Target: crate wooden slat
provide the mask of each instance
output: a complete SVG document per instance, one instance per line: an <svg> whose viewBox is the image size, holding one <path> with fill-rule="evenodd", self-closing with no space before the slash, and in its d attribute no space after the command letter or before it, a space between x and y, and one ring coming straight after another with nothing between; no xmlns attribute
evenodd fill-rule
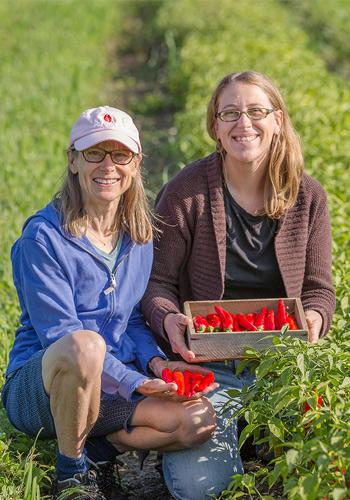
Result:
<svg viewBox="0 0 350 500"><path fill-rule="evenodd" d="M267 335L281 336L280 331L246 332L226 332L196 333L192 322L187 328L187 340L189 348L195 353L195 358L194 362L211 361L215 361L229 359L244 359L245 355L245 347L252 347L258 351L260 351L272 345L272 338L264 339ZM227 311L234 314L241 313L245 314L250 313L259 313L264 306L277 312L278 298L266 299L229 300L213 301L187 301L184 305L184 313L188 316L192 318L197 314L201 316L211 313L215 313L214 305L219 305ZM288 331L288 335L293 338L298 338L306 341L308 338L308 329L304 312L299 298L283 298L287 311L295 316L297 324L300 329Z"/></svg>

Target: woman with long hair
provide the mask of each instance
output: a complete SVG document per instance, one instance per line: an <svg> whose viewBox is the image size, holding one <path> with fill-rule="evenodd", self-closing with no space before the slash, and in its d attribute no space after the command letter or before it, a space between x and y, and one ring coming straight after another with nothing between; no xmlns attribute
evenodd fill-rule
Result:
<svg viewBox="0 0 350 500"><path fill-rule="evenodd" d="M292 297L301 299L309 330L309 341L314 342L326 335L330 327L335 307L335 292L333 287L331 267L332 251L331 227L326 194L320 184L304 172L304 163L299 141L279 90L265 75L251 71L231 73L223 78L212 95L207 111L207 131L217 146L215 152L186 166L162 188L156 199L155 208L162 232L154 244L154 261L150 281L141 303L142 310L164 351L181 356L185 361L195 361L195 355L186 345L184 333L192 319L183 314L184 301L218 300ZM228 423L230 413L218 416L218 425L214 437L197 449L163 453L163 472L169 488L176 500L202 500L225 489L233 475L243 473L242 462L238 451L237 422ZM218 413L228 398L227 389L242 388L253 380L249 370L235 376L235 361L208 362L204 366L214 371L220 387L208 396ZM192 486L189 493L186 473L191 470ZM173 489L172 484L178 484L180 475L182 488Z"/></svg>
<svg viewBox="0 0 350 500"><path fill-rule="evenodd" d="M176 383L162 381L162 371L167 363L166 357L157 345L149 328L140 313L139 302L147 285L151 269L153 252L153 228L140 174L141 144L138 131L130 116L119 109L103 106L85 111L75 123L71 131L67 152L68 164L62 186L51 202L25 222L22 234L12 248L13 275L22 313L9 359L2 399L10 422L22 432L42 438L57 438L57 477L52 492L53 498L106 500L118 487L114 475L117 456L129 450L138 450L141 458L150 450L170 451L201 445L213 435L217 418L211 404L204 396L217 387L217 382L186 399L178 395ZM193 370L193 366L183 362L168 362L171 370ZM197 370L204 374L209 370L197 365Z"/></svg>

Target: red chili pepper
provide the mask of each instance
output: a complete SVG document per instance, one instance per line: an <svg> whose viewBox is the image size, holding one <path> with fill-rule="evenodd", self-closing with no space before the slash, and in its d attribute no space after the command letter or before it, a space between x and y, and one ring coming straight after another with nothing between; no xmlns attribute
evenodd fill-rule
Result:
<svg viewBox="0 0 350 500"><path fill-rule="evenodd" d="M251 323L254 324L255 322L255 317L253 313L249 313L246 315L246 319Z"/></svg>
<svg viewBox="0 0 350 500"><path fill-rule="evenodd" d="M214 308L217 313L221 319L223 331L224 331L228 332L233 331L233 322L231 316L227 311L220 307L215 305Z"/></svg>
<svg viewBox="0 0 350 500"><path fill-rule="evenodd" d="M192 372L192 395L198 392L198 387L202 380L203 380L203 376L202 374L198 372L194 372L193 374Z"/></svg>
<svg viewBox="0 0 350 500"><path fill-rule="evenodd" d="M296 330L298 329L298 325L297 324L294 316L287 313L287 317L289 325L289 329L292 330Z"/></svg>
<svg viewBox="0 0 350 500"><path fill-rule="evenodd" d="M201 382L198 386L197 392L199 392L203 390L211 384L215 380L215 376L213 372L209 372L205 374Z"/></svg>
<svg viewBox="0 0 350 500"><path fill-rule="evenodd" d="M275 322L276 330L281 330L281 329L283 325L282 325L278 316L276 312L275 317Z"/></svg>
<svg viewBox="0 0 350 500"><path fill-rule="evenodd" d="M276 330L275 319L275 311L273 310L269 310L266 317L266 330L270 331L271 330Z"/></svg>
<svg viewBox="0 0 350 500"><path fill-rule="evenodd" d="M192 372L188 370L185 370L183 374L184 380L185 394L187 399L189 399L192 395Z"/></svg>
<svg viewBox="0 0 350 500"><path fill-rule="evenodd" d="M213 314L207 314L207 320L210 326L211 325L213 327L215 332L219 332L222 331L222 323L220 318L218 314L211 313Z"/></svg>
<svg viewBox="0 0 350 500"><path fill-rule="evenodd" d="M232 313L230 313L233 323L233 331L235 332L239 332L240 330L240 328L236 315Z"/></svg>
<svg viewBox="0 0 350 500"><path fill-rule="evenodd" d="M193 320L194 327L196 332L204 332L206 331L209 324L206 319L202 317L199 315L195 315L192 320Z"/></svg>
<svg viewBox="0 0 350 500"><path fill-rule="evenodd" d="M310 410L312 409L307 401L304 401L303 404L303 414L304 414ZM319 395L317 401L317 408L320 408L322 404L322 395ZM309 422L305 424L304 425L306 431L308 430L312 421ZM313 389L312 392L315 392L315 389ZM312 396L312 393L309 394Z"/></svg>
<svg viewBox="0 0 350 500"><path fill-rule="evenodd" d="M303 411L304 415L307 411L311 410L311 408L307 401L306 400L303 404ZM320 395L317 400L317 407L320 408L322 404L322 395Z"/></svg>
<svg viewBox="0 0 350 500"><path fill-rule="evenodd" d="M285 305L283 299L280 299L278 303L277 315L279 322L280 327L281 329L283 325L288 324L287 311L286 313Z"/></svg>
<svg viewBox="0 0 350 500"><path fill-rule="evenodd" d="M258 330L258 331L262 331L266 330L266 318L268 311L267 307L263 307L260 313L255 319L254 323Z"/></svg>
<svg viewBox="0 0 350 500"><path fill-rule="evenodd" d="M174 374L173 375L174 381L177 385L178 389L177 388L177 392L179 396L183 396L185 392L185 387L184 376L182 372L176 371L172 373Z"/></svg>
<svg viewBox="0 0 350 500"><path fill-rule="evenodd" d="M164 368L162 371L162 378L166 383L170 383L174 382L174 380L172 372L169 368Z"/></svg>
<svg viewBox="0 0 350 500"><path fill-rule="evenodd" d="M257 327L252 323L248 321L244 314L240 313L239 312L236 316L239 324L240 325L247 330L252 331L257 331Z"/></svg>

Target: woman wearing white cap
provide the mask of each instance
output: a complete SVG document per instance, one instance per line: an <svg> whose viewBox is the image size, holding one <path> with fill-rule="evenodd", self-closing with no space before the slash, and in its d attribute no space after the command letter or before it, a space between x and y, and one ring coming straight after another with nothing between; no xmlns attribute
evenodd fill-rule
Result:
<svg viewBox="0 0 350 500"><path fill-rule="evenodd" d="M153 228L140 174L141 146L138 131L129 115L118 109L105 106L85 111L73 126L69 142L67 171L61 188L49 204L26 221L21 236L14 245L11 253L14 280L22 312L20 322L10 356L2 398L9 419L16 428L27 434L44 438L58 438L57 477L53 493L55 499L66 489L76 485L85 490L65 497L83 500L92 498L102 500L111 494L111 486L105 478L117 455L128 450L175 450L200 445L210 438L216 426L215 413L204 395L219 386L215 383L188 399L177 395L175 382L169 384L161 380L162 369L166 367L166 357L157 345L139 310L139 303L148 282L153 257L152 234ZM169 362L169 368L183 370L190 366L183 362ZM196 366L196 370L206 374L206 369ZM99 487L103 481L104 491Z"/></svg>

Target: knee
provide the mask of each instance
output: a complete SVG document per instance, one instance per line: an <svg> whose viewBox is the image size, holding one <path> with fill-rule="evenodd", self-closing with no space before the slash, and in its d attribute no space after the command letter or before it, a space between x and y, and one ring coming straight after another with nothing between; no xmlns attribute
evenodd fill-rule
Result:
<svg viewBox="0 0 350 500"><path fill-rule="evenodd" d="M182 428L183 444L185 448L189 448L199 446L203 444L211 438L215 431L217 424L217 420L215 411L211 403L205 398L193 402L194 404L190 406L185 410L182 423Z"/></svg>
<svg viewBox="0 0 350 500"><path fill-rule="evenodd" d="M90 330L80 330L69 334L68 343L65 358L66 367L70 370L71 373L74 372L83 378L94 377L102 372L106 350L106 346L105 342L101 336L95 332Z"/></svg>

